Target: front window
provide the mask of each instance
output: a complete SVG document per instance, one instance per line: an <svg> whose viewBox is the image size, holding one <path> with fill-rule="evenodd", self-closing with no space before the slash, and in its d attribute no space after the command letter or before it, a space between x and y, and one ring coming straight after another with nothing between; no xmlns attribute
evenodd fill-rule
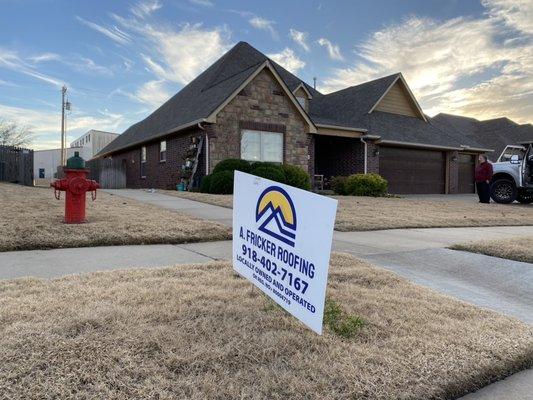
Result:
<svg viewBox="0 0 533 400"><path fill-rule="evenodd" d="M305 97L298 97L300 96L296 97L296 98L298 102L302 107L303 108L305 109L306 107L306 101Z"/></svg>
<svg viewBox="0 0 533 400"><path fill-rule="evenodd" d="M140 172L141 178L145 178L146 176L146 160L147 162L146 148L144 145L142 148L141 146L140 165Z"/></svg>
<svg viewBox="0 0 533 400"><path fill-rule="evenodd" d="M245 130L242 132L241 145L241 158L250 161L283 162L283 134L276 132L270 132L250 130Z"/></svg>
<svg viewBox="0 0 533 400"><path fill-rule="evenodd" d="M166 161L166 141L161 141L160 144L160 161L162 162Z"/></svg>

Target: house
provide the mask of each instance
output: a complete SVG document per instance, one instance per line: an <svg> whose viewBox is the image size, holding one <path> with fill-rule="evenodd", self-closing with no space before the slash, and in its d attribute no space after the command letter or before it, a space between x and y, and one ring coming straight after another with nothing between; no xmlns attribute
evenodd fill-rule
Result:
<svg viewBox="0 0 533 400"><path fill-rule="evenodd" d="M72 142L69 148L65 148L65 155L67 159L73 156L75 151L79 152L81 157L87 160L92 158L107 145L120 135L114 133L95 130L90 130ZM34 174L34 184L37 186L49 186L50 182L57 177L57 170L61 163L61 149L48 149L44 150L38 150L34 151L34 162L33 166Z"/></svg>
<svg viewBox="0 0 533 400"><path fill-rule="evenodd" d="M70 148L80 148L80 156L86 160L90 160L92 158L97 154L106 146L119 136L119 134L110 132L95 130L90 130L84 134L72 142L71 141Z"/></svg>
<svg viewBox="0 0 533 400"><path fill-rule="evenodd" d="M225 158L241 158L257 161L282 162L300 166L312 175L322 175L327 179L333 176L367 172L379 173L388 180L390 193L458 193L474 191L473 176L477 154L491 150L472 135L464 135L456 129L449 129L426 116L400 73L328 94L322 94L245 42L240 42L195 79L145 119L133 125L97 155L119 159L126 163L128 187L140 188L145 187L172 188L192 166L196 178L211 172L216 164Z"/></svg>
<svg viewBox="0 0 533 400"><path fill-rule="evenodd" d="M490 161L507 160L511 157L509 154L503 154L504 148L508 150L514 146L520 148L520 143L533 141L533 125L529 124L519 124L505 117L486 120L479 120L472 118L462 116L440 113L431 119L437 124L449 131L454 131L458 134L471 137L484 146L495 150L489 156Z"/></svg>

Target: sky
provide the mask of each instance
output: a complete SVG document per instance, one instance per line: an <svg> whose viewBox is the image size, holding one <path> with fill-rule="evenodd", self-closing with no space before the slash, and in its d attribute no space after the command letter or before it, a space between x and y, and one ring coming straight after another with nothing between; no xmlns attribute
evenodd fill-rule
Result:
<svg viewBox="0 0 533 400"><path fill-rule="evenodd" d="M121 132L147 116L239 41L246 41L310 84L316 76L318 90L327 93L401 71L424 110L430 116L444 112L484 119L506 116L520 123L533 123L533 0L444 0L303 1L142 0L120 1L0 0L0 119L16 122L31 129L34 149L57 148L60 143L61 88L65 83L72 108L67 117L68 143L90 129Z"/></svg>

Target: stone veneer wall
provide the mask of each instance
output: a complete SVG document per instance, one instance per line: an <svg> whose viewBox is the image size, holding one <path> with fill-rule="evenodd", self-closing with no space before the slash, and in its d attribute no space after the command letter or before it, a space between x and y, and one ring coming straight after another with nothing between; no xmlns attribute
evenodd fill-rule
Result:
<svg viewBox="0 0 533 400"><path fill-rule="evenodd" d="M241 136L242 129L267 130L284 133L284 162L302 167L311 174L313 173L313 139L309 133L307 124L294 105L285 93L270 71L265 69L256 76L239 95L234 98L217 114L217 122L209 127L209 167L211 172L217 163L227 158L240 158Z"/></svg>

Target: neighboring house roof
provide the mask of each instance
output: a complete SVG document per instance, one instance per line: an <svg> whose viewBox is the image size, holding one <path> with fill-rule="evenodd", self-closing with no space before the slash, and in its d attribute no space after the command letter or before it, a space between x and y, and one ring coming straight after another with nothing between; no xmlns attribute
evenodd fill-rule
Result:
<svg viewBox="0 0 533 400"><path fill-rule="evenodd" d="M225 101L266 61L273 67L290 91L294 90L302 81L247 43L241 41L217 61L145 119L133 125L101 151L98 155L104 155L155 139L196 124L207 118ZM320 94L305 83L306 89L313 95Z"/></svg>
<svg viewBox="0 0 533 400"><path fill-rule="evenodd" d="M432 118L432 121L455 135L465 137L480 143L483 147L495 150L490 157L494 160L498 158L507 145L514 145L529 140L533 140L533 126L530 124L521 125L507 118L499 118L481 121L473 118L441 113Z"/></svg>

